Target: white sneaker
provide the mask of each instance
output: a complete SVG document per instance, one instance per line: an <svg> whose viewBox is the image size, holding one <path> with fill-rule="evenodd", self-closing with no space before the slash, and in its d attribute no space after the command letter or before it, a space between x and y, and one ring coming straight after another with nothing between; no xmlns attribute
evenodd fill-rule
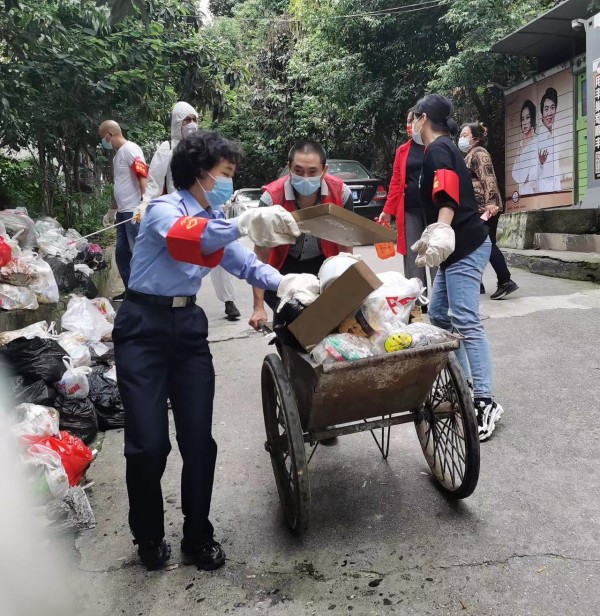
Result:
<svg viewBox="0 0 600 616"><path fill-rule="evenodd" d="M478 430L479 440L482 442L488 440L491 436L504 411L502 406L493 401L489 404L486 405L484 401L481 401L475 405L477 413Z"/></svg>

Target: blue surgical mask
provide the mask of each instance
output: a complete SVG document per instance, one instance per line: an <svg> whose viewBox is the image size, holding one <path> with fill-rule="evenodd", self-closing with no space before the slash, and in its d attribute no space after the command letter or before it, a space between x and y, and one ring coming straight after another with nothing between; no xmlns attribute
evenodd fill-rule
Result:
<svg viewBox="0 0 600 616"><path fill-rule="evenodd" d="M102 138L101 145L102 143L102 147L108 150L112 150L113 148L113 147L110 141L109 142L106 138Z"/></svg>
<svg viewBox="0 0 600 616"><path fill-rule="evenodd" d="M231 178L223 177L215 177L208 173L209 176L215 180L215 185L211 191L207 191L200 183L198 179L196 181L203 191L207 201L211 207L217 208L225 204L229 199L233 193L233 181Z"/></svg>
<svg viewBox="0 0 600 616"><path fill-rule="evenodd" d="M321 176L311 177L304 177L292 174L291 177L291 182L294 189L303 196L310 196L320 189L321 185Z"/></svg>

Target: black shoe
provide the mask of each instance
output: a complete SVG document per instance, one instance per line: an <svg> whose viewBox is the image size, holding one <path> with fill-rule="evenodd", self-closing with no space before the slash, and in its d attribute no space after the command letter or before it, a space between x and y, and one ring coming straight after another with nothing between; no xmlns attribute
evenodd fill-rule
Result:
<svg viewBox="0 0 600 616"><path fill-rule="evenodd" d="M181 543L181 548L183 553L189 561L196 565L198 569L209 571L217 569L224 565L226 559L226 555L221 546L216 540L210 540L198 546L192 546L187 544L184 538Z"/></svg>
<svg viewBox="0 0 600 616"><path fill-rule="evenodd" d="M126 296L125 293L120 293L122 294L117 295L112 298L112 301L119 302L125 301L124 300Z"/></svg>
<svg viewBox="0 0 600 616"><path fill-rule="evenodd" d="M518 285L514 281L510 280L498 286L497 290L490 296L492 300L502 299L512 293L519 289Z"/></svg>
<svg viewBox="0 0 600 616"><path fill-rule="evenodd" d="M319 444L326 446L333 446L338 444L338 438L336 437L332 437L330 438L324 439L319 441Z"/></svg>
<svg viewBox="0 0 600 616"><path fill-rule="evenodd" d="M232 321L236 320L241 317L241 314L236 306L233 301L226 301L225 304L225 313L228 320Z"/></svg>
<svg viewBox="0 0 600 616"><path fill-rule="evenodd" d="M138 545L138 554L143 565L149 570L154 570L162 568L169 559L171 554L171 550L170 545L163 540L159 541L152 541L138 542L134 540L134 544Z"/></svg>
<svg viewBox="0 0 600 616"><path fill-rule="evenodd" d="M485 287L483 283L481 283L480 286L480 294L485 294L486 292Z"/></svg>

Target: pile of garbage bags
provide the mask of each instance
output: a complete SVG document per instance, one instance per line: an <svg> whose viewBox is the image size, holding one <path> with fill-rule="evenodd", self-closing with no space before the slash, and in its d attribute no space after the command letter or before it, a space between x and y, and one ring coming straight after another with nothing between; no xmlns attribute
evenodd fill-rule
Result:
<svg viewBox="0 0 600 616"><path fill-rule="evenodd" d="M389 271L376 274L383 284L367 296L355 313L350 315L338 326L337 331L327 336L311 350L311 357L317 364L325 364L350 361L448 342L457 339L454 334L425 322L410 322L417 302L426 305L427 299L423 296L424 286L418 278L408 279L398 272ZM288 327L310 303L295 297L286 303L274 316L273 329L282 344L302 349ZM341 254L325 260L318 275L321 293L360 258L355 255Z"/></svg>
<svg viewBox="0 0 600 616"><path fill-rule="evenodd" d="M12 210L0 210L0 308L4 310L37 309L39 304L58 303L60 293L82 289L89 299L97 296L98 292L91 278L92 273L107 266L100 246L88 242L74 229L65 230L54 218L44 217L34 222L23 207Z"/></svg>
<svg viewBox="0 0 600 616"><path fill-rule="evenodd" d="M0 333L0 360L9 380L8 392L11 399L9 406L8 418L26 469L26 475L38 500L44 502L56 499L74 498L72 488L80 482L94 457L90 447L100 430L122 428L124 424L124 412L119 393L111 337L115 313L107 299L101 298L90 299L75 295L70 300L61 321L62 333L57 334L55 324L41 321L20 330Z"/></svg>

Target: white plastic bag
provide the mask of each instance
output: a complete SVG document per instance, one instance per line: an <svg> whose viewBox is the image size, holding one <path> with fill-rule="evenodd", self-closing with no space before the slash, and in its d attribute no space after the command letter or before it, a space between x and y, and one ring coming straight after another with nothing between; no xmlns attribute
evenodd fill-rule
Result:
<svg viewBox="0 0 600 616"><path fill-rule="evenodd" d="M75 296L70 299L65 313L63 314L61 322L63 330L67 330L79 333L83 335L86 342L99 342L102 338L110 336L112 333L113 326L102 314L96 305L89 299Z"/></svg>
<svg viewBox="0 0 600 616"><path fill-rule="evenodd" d="M116 382L117 381L117 377L116 366L111 366L113 367L102 375L104 378L112 380Z"/></svg>
<svg viewBox="0 0 600 616"><path fill-rule="evenodd" d="M23 249L29 249L34 247L36 243L36 233L34 221L28 217L27 212L24 208L16 208L18 209L0 211L0 219L4 224L6 230L12 239L18 242L19 246Z"/></svg>
<svg viewBox="0 0 600 616"><path fill-rule="evenodd" d="M341 334L333 334L328 336L312 350L311 355L314 361L319 364L324 364L340 362L352 361L369 357L380 354L374 344L368 339L351 334L343 333Z"/></svg>
<svg viewBox="0 0 600 616"><path fill-rule="evenodd" d="M410 349L420 348L453 341L457 338L454 334L442 329L427 323L414 323L406 325L404 324L399 324L395 327L387 331L378 331L371 339L381 353L390 353Z"/></svg>
<svg viewBox="0 0 600 616"><path fill-rule="evenodd" d="M78 252L76 244L71 240L66 238L58 229L49 230L39 236L37 240L41 255L57 256L70 261L74 260Z"/></svg>
<svg viewBox="0 0 600 616"><path fill-rule="evenodd" d="M28 287L35 282L37 276L28 263L19 257L13 259L4 266L0 268L0 283L13 285L14 286Z"/></svg>
<svg viewBox="0 0 600 616"><path fill-rule="evenodd" d="M22 263L26 263L36 273L36 280L28 287L34 292L39 303L46 304L59 302L59 291L54 274L49 264L38 255L30 251L22 252L20 259Z"/></svg>
<svg viewBox="0 0 600 616"><path fill-rule="evenodd" d="M28 450L24 460L26 469L36 485L38 495L42 497L46 500L53 498L61 500L65 497L69 488L69 481L60 456L57 452L48 447L38 443L31 446Z"/></svg>
<svg viewBox="0 0 600 616"><path fill-rule="evenodd" d="M98 297L91 300L101 313L110 323L114 323L116 312L108 299L103 297Z"/></svg>
<svg viewBox="0 0 600 616"><path fill-rule="evenodd" d="M66 399L83 399L87 397L89 393L89 385L88 376L92 371L91 367L85 366L74 367L71 357L63 359L63 361L67 369L61 380L55 383L55 387Z"/></svg>
<svg viewBox="0 0 600 616"><path fill-rule="evenodd" d="M337 255L327 258L323 263L318 273L318 277L320 282L321 293L336 279L340 276L350 267L362 259L360 256L349 253L342 252Z"/></svg>
<svg viewBox="0 0 600 616"><path fill-rule="evenodd" d="M383 285L371 293L363 303L356 314L357 319L361 325L365 324L374 331L390 331L400 323L408 324L410 314L417 300L421 298L424 290L423 283L418 278L406 279L401 273L392 271L378 274Z"/></svg>
<svg viewBox="0 0 600 616"><path fill-rule="evenodd" d="M56 436L59 432L59 414L55 409L43 406L28 403L24 403L17 406L11 414L17 423L11 427L13 432L17 437L24 436Z"/></svg>
<svg viewBox="0 0 600 616"><path fill-rule="evenodd" d="M29 339L36 337L45 338L54 337L54 322L49 326L46 321L40 321L24 328L17 330L2 332L0 334L0 346L3 346L16 339L22 337Z"/></svg>
<svg viewBox="0 0 600 616"><path fill-rule="evenodd" d="M87 277L93 275L94 271L89 266L84 263L75 263L74 266L75 271L78 271L82 273Z"/></svg>
<svg viewBox="0 0 600 616"><path fill-rule="evenodd" d="M21 287L5 284L0 284L0 308L4 310L17 310L21 309L34 310L38 309L39 305L35 295L31 289L27 287Z"/></svg>
<svg viewBox="0 0 600 616"><path fill-rule="evenodd" d="M73 367L90 366L92 362L90 350L85 344L85 339L83 335L79 333L66 331L58 336L57 341L60 345L68 354L72 361Z"/></svg>

